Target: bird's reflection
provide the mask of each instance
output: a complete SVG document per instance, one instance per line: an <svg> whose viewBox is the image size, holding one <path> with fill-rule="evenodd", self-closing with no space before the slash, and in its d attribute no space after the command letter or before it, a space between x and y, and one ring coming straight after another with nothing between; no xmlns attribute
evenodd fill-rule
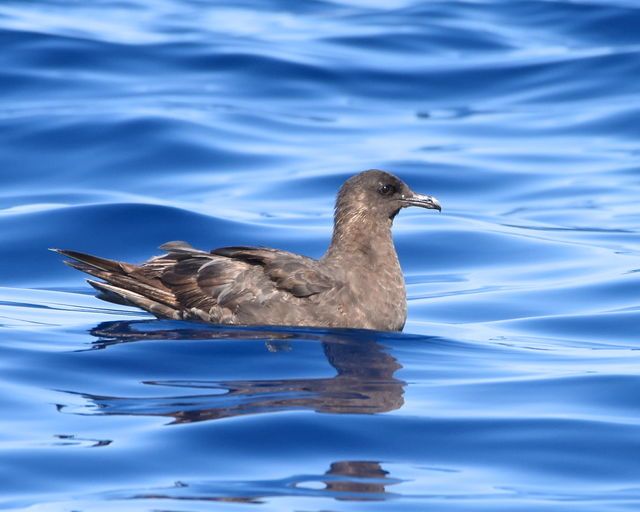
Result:
<svg viewBox="0 0 640 512"><path fill-rule="evenodd" d="M197 380L145 381L147 385L196 390L197 394L181 394L159 397L132 398L76 393L93 402L95 411L101 414L148 415L173 417L172 424L186 423L286 410L310 409L321 413L382 413L400 408L403 404L403 389L405 382L394 377L395 371L402 367L380 342L382 334L371 331L342 332L338 330L230 328L226 327L152 329L157 323L143 321L103 323L90 332L99 338L93 348L102 349L112 344L144 340L227 339L263 339L269 351L290 350L294 340L311 339L321 342L325 356L337 374L327 378L310 378L255 380Z"/></svg>
<svg viewBox="0 0 640 512"><path fill-rule="evenodd" d="M135 493L132 497L130 492L121 497L140 499L166 499L184 501L219 501L258 504L269 498L292 496L301 497L328 497L342 501L378 501L387 499L397 495L388 491L387 487L400 483L401 480L390 477L388 471L384 470L378 461L338 461L332 463L329 469L322 475L306 475L294 476L282 479L238 482L234 481L188 482L178 481L170 488L150 490Z"/></svg>
<svg viewBox="0 0 640 512"><path fill-rule="evenodd" d="M368 461L341 461L332 463L330 470L325 474L328 476L337 476L337 478L325 480L326 487L326 491L334 493L340 493L335 498L343 500L382 499L387 492L385 487L398 483L398 480L388 478L388 472L384 470L378 462ZM363 498L366 494L369 498Z"/></svg>

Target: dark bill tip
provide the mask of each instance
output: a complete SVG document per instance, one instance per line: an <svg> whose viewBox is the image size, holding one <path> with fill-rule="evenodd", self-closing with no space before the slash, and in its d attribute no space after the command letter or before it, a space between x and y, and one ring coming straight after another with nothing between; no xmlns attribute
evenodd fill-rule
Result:
<svg viewBox="0 0 640 512"><path fill-rule="evenodd" d="M439 201L434 197L415 193L411 196L402 199L403 205L407 207L412 206L420 207L428 209L433 209L441 211L441 206Z"/></svg>

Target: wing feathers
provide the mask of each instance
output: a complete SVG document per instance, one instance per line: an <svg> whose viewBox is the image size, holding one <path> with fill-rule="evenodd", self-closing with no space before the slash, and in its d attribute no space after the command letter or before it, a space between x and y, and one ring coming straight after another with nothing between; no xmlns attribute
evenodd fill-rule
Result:
<svg viewBox="0 0 640 512"><path fill-rule="evenodd" d="M223 256L244 261L250 264L263 266L265 274L275 283L278 289L288 292L297 297L302 298L317 294L330 289L334 286L334 280L319 268L318 261L299 255L270 248L238 246L239 247L229 247L213 250L212 254Z"/></svg>
<svg viewBox="0 0 640 512"><path fill-rule="evenodd" d="M174 308L179 306L173 293L165 287L156 279L150 278L144 275L144 267L101 258L74 251L55 250L60 253L77 261L64 261L67 265L93 276L106 281L121 290L128 290L135 293L163 303ZM104 298L111 297L106 292Z"/></svg>
<svg viewBox="0 0 640 512"><path fill-rule="evenodd" d="M210 253L200 250L196 249L186 242L180 241L174 241L165 243L158 248L172 254L185 254L189 255L198 254L208 255Z"/></svg>
<svg viewBox="0 0 640 512"><path fill-rule="evenodd" d="M208 320L212 322L243 323L248 318L252 321L266 316L264 309L273 307L290 308L294 302L330 289L335 285L333 279L323 272L317 260L275 249L242 246L217 249L209 253L195 249L185 242L173 241L160 246L169 253L156 257L139 266L106 259L74 251L54 250L74 260L65 263L107 283L89 280L90 284L101 292L100 297L113 302L138 306L160 317Z"/></svg>
<svg viewBox="0 0 640 512"><path fill-rule="evenodd" d="M130 272L139 267L134 265L98 257L80 252L68 250L54 249L49 249L58 253L91 266L97 269L112 272Z"/></svg>
<svg viewBox="0 0 640 512"><path fill-rule="evenodd" d="M157 316L162 318L181 319L182 317L179 311L164 304L157 302L146 296L134 292L130 290L104 283L88 279L87 282L95 288L106 295L114 294L125 299L127 303L141 308Z"/></svg>

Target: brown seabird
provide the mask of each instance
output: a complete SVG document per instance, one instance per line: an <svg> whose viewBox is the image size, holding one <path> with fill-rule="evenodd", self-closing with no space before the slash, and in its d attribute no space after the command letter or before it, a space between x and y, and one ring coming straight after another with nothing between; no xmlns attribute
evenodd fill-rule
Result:
<svg viewBox="0 0 640 512"><path fill-rule="evenodd" d="M52 249L74 260L64 262L103 281L87 281L100 292L99 298L116 303L140 307L160 318L191 320L234 325L276 325L357 328L385 331L401 331L405 323L407 306L405 284L391 235L392 221L401 208L412 206L441 210L436 198L415 193L398 177L380 170L369 170L351 177L341 188L336 199L333 236L326 254L318 260L290 252L264 247L235 246L206 251L196 249L184 242L170 242L160 246L167 254L155 257L139 265L110 260L70 250Z"/></svg>

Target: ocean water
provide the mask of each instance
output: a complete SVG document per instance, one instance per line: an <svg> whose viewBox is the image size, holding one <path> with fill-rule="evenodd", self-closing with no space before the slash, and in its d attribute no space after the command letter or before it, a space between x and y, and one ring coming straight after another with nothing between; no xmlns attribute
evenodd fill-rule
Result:
<svg viewBox="0 0 640 512"><path fill-rule="evenodd" d="M0 7L0 419L0 509L16 511L495 511L634 511L640 509L640 6L636 0L318 0L306 1L98 0L5 0ZM403 333L313 329L212 326L156 320L143 312L98 301L80 273L66 267L48 247L73 249L138 263L159 252L160 243L180 239L205 249L230 245L270 245L320 258L329 242L334 194L346 177L368 168L383 168L400 176L415 190L438 197L443 213L405 210L397 217L393 234L408 285L409 317Z"/></svg>

